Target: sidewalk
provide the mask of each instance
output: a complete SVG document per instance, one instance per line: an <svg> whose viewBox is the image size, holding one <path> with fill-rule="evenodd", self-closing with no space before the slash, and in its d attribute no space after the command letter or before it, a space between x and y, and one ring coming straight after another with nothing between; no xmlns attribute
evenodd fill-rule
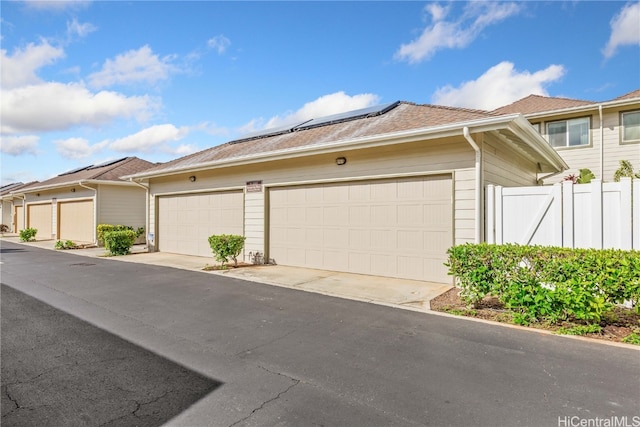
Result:
<svg viewBox="0 0 640 427"><path fill-rule="evenodd" d="M276 265L264 265L248 266L221 271L204 271L205 266L215 264L213 257L209 258L159 252L148 253L146 245L134 245L131 255L108 257L112 260L157 265L201 272L205 274L217 274L248 281L317 293L325 295L417 311L430 311L429 301L452 288L451 285L419 281L338 272ZM45 240L25 243L19 241L18 236L0 236L0 242L8 241L55 251L55 240ZM102 257L109 256L103 247L65 251L71 254L92 257Z"/></svg>

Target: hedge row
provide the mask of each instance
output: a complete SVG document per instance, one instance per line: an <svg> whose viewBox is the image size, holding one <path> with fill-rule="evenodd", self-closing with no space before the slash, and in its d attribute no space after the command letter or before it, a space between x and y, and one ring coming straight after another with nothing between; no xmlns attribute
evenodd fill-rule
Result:
<svg viewBox="0 0 640 427"><path fill-rule="evenodd" d="M535 246L476 244L466 244L449 248L448 273L456 276L461 289L461 296L466 302L475 306L485 297L490 295L496 297L508 308L514 311L516 322L523 324L538 321L556 322L567 319L575 319L589 322L599 322L602 315L615 305L630 301L640 314L640 251L580 249Z"/></svg>

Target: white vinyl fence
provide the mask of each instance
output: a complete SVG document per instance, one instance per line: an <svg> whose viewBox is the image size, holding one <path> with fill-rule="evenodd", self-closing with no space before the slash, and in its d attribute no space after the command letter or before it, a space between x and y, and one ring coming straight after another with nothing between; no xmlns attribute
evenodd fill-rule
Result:
<svg viewBox="0 0 640 427"><path fill-rule="evenodd" d="M599 180L594 180L589 184L577 184L567 181L550 186L524 187L515 187L487 186L486 201L486 242L491 243L516 243L524 245L539 245L578 248L593 248L640 249L640 179L622 178L619 183L611 182L603 183Z"/></svg>

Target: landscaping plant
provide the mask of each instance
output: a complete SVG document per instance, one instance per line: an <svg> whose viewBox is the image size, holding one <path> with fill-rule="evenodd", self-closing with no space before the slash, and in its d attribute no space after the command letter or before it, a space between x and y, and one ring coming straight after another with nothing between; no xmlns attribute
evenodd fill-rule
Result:
<svg viewBox="0 0 640 427"><path fill-rule="evenodd" d="M130 250L136 239L136 232L130 229L121 229L123 230L108 231L104 232L103 236L105 247L111 255L126 255L130 253Z"/></svg>
<svg viewBox="0 0 640 427"><path fill-rule="evenodd" d="M20 241L27 242L35 240L36 235L38 230L34 228L26 228L22 230L20 230L19 235Z"/></svg>
<svg viewBox="0 0 640 427"><path fill-rule="evenodd" d="M448 262L449 274L455 275L461 288L461 299L476 307L483 298L490 296L495 297L514 313L514 322L521 324L536 322L557 322L568 319L583 321L588 324L599 322L603 315L610 312L615 304L630 302L640 314L640 255L639 251L579 249L534 246L477 244L466 244L450 248Z"/></svg>
<svg viewBox="0 0 640 427"><path fill-rule="evenodd" d="M226 268L226 264L230 258L234 260L234 266L237 267L237 257L242 251L246 239L244 236L236 235L228 235L225 234L221 235L213 235L208 238L208 241L214 255L214 258L221 263L221 268Z"/></svg>

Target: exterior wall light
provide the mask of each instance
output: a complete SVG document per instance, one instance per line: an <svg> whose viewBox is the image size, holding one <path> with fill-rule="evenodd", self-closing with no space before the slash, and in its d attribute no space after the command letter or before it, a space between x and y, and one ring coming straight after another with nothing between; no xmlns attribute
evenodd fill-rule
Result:
<svg viewBox="0 0 640 427"><path fill-rule="evenodd" d="M72 187L71 192L76 192L76 190L77 189L73 188Z"/></svg>
<svg viewBox="0 0 640 427"><path fill-rule="evenodd" d="M40 193L36 193L36 197L40 197Z"/></svg>
<svg viewBox="0 0 640 427"><path fill-rule="evenodd" d="M347 159L344 157L340 157L336 158L336 164L340 166L345 164L347 163Z"/></svg>
<svg viewBox="0 0 640 427"><path fill-rule="evenodd" d="M189 177L189 181L194 182L196 181L196 176L194 175L190 176Z"/></svg>

